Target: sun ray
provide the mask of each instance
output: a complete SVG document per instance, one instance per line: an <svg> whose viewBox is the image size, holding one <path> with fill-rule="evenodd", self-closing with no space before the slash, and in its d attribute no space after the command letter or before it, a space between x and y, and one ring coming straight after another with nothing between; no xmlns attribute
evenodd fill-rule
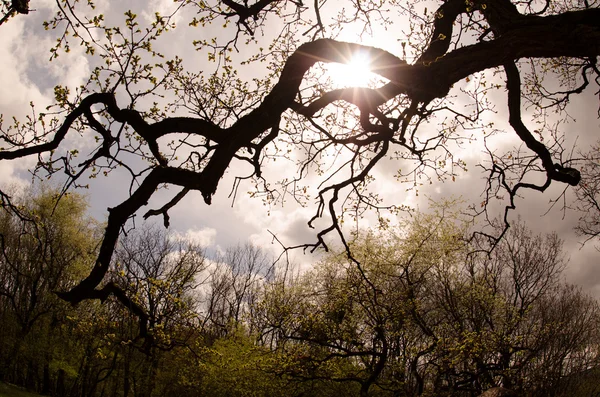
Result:
<svg viewBox="0 0 600 397"><path fill-rule="evenodd" d="M374 81L381 80L381 77L370 71L370 65L371 61L366 53L357 53L350 58L346 64L329 64L324 66L325 70L331 78L335 88L354 87L369 87Z"/></svg>

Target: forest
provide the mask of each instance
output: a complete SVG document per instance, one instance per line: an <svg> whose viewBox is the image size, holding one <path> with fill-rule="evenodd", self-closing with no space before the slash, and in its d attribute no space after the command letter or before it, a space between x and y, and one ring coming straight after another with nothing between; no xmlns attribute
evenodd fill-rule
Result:
<svg viewBox="0 0 600 397"><path fill-rule="evenodd" d="M109 2L105 0L5 0L0 5L0 199L0 381L52 396L470 396L490 393L525 396L592 396L600 394L598 300L597 246L600 235L600 67L600 0L166 0ZM203 243L181 233L186 230L207 237ZM566 280L575 273L581 285Z"/></svg>
<svg viewBox="0 0 600 397"><path fill-rule="evenodd" d="M21 199L28 220L3 214L0 223L3 252L0 270L0 375L3 380L51 396L369 396L472 396L499 384L524 396L592 396L600 392L600 308L597 301L560 277L566 263L561 241L556 234L533 235L523 223L516 223L492 254L465 241L469 232L451 202L428 214L420 213L396 228L361 232L350 243L360 268L350 261L343 250L333 251L307 271L277 268L261 248L246 243L209 257L202 247L169 235L162 227L136 228L120 239L106 283L118 285L146 313L147 337L140 337L140 319L115 299L86 301L74 307L57 297L55 291L68 289L87 273L99 246L101 224L87 216L85 197L72 193L55 203L60 191L46 188Z"/></svg>

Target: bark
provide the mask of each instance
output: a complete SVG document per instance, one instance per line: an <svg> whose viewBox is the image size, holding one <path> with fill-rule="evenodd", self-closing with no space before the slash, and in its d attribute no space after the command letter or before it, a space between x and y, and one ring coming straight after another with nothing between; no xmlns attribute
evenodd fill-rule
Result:
<svg viewBox="0 0 600 397"><path fill-rule="evenodd" d="M57 375L55 394L56 397L66 397L65 378L66 373L63 369L59 369Z"/></svg>

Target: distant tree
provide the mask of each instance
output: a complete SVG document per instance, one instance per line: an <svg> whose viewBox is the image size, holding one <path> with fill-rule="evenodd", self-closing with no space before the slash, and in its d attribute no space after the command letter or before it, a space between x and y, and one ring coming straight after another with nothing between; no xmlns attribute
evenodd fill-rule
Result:
<svg viewBox="0 0 600 397"><path fill-rule="evenodd" d="M202 299L203 303L202 309L204 313L205 331L212 333L214 337L226 336L229 332L235 331L242 323L252 327L251 315L250 311L259 292L267 280L271 278L274 271L273 260L263 249L249 243L227 248L224 253L216 255L212 260L212 268L207 272L206 283Z"/></svg>
<svg viewBox="0 0 600 397"><path fill-rule="evenodd" d="M281 372L303 383L321 379L331 382L359 384L354 395L401 395L472 396L495 387L504 387L520 395L535 396L561 395L574 385L568 381L599 365L600 307L597 301L562 281L560 276L565 264L561 241L555 235L535 236L521 223L516 223L492 254L474 255L473 248L462 237L466 231L449 208L435 215L417 214L404 228L386 232L362 234L351 246L361 267L350 261L343 253L328 258L296 283L274 284L266 289L257 317L262 324L264 342L275 337L274 349L288 357L287 365L281 365Z"/></svg>
<svg viewBox="0 0 600 397"><path fill-rule="evenodd" d="M600 148L596 145L589 151L582 154L581 164L582 181L575 190L578 199L574 207L580 211L581 215L576 230L578 234L584 237L586 242L592 240L596 240L600 233Z"/></svg>
<svg viewBox="0 0 600 397"><path fill-rule="evenodd" d="M113 281L132 298L133 303L141 307L148 316L148 333L152 335L151 342L166 348L177 343L177 334L188 326L193 329L197 322L196 313L198 306L197 289L203 284L199 276L205 271L208 265L203 249L198 245L176 238L157 228L145 228L134 230L120 240L115 255L115 269L111 277Z"/></svg>
<svg viewBox="0 0 600 397"><path fill-rule="evenodd" d="M161 206L146 212L145 217L162 215L168 225L168 211L190 192L199 192L206 204L210 204L223 176L230 171L236 178L234 193L244 179L254 182L253 194L275 203L290 197L304 204L316 197L317 208L309 224L323 216L329 219L308 249L327 248L324 235L336 232L344 245L347 240L340 220L352 215L358 218L368 209L394 212L403 208L399 202L384 203L378 192L368 190L376 167L387 159L400 163L394 176L416 190L423 183L453 179L466 167L459 150L475 130L486 136L498 134L495 117L485 118L494 108L493 98L503 98L498 105L508 109L507 123L523 145L515 150L493 147L493 140L486 140L490 161L480 164L489 176L481 211L486 211L488 202L504 196L508 210L514 208L516 196L524 189L543 191L556 182L576 187L582 179L563 146L562 134L549 115L563 117L573 95L594 89L600 75L597 60L600 53L600 12L598 0L511 1L507 0L449 0L432 3L385 1L350 2L339 7L325 1L308 4L298 0L232 1L180 1L169 16L145 11L152 18L140 18L130 9L120 21L95 12L93 3L60 1L57 14L43 24L49 30L60 29L50 53L53 58L81 43L93 72L83 87L55 86L56 106L10 126L2 125L0 161L38 156L37 173L48 175L64 171L70 188L120 167L131 175L131 192L126 200L110 208L104 236L95 267L81 283L60 296L71 303L115 295L128 308L132 299L113 285L104 284L123 225L144 206L162 185L176 186L181 190ZM352 63L354 56L366 57L369 69L379 77L368 87L335 87L321 68L333 63ZM189 28L201 29L190 46L206 54L215 67L189 71L181 57L165 57L163 50L176 32ZM368 34L392 36L400 43L395 53L371 46L341 41L338 37L359 31L365 40ZM271 162L285 157L297 165L298 174L286 176L278 185L267 180ZM79 133L85 141L77 147L95 147L88 153L79 153L68 140ZM523 118L523 101L531 106L536 130ZM234 162L248 165L239 173L231 167ZM321 178L321 182L305 181L308 175ZM224 26L224 30L213 36L215 26ZM254 79L242 80L242 69Z"/></svg>
<svg viewBox="0 0 600 397"><path fill-rule="evenodd" d="M0 316L3 324L1 328L2 340L0 374L14 381L28 371L32 374L38 374L38 368L25 369L27 365L43 362L49 366L53 347L47 344L51 328L64 320L66 310L54 292L73 287L78 279L92 267L98 248L98 223L86 214L87 202L83 196L71 192L59 200L59 191L43 185L39 190L29 189L19 199L19 215L6 211L0 212ZM43 360L32 359L41 355Z"/></svg>
<svg viewBox="0 0 600 397"><path fill-rule="evenodd" d="M559 385L565 378L597 364L598 359L597 344L600 309L596 300L582 293L579 289L564 283L561 274L566 264L562 241L554 234L534 235L521 221L517 221L491 255L470 256L463 269L463 275L459 281L446 281L433 290L440 302L447 322L453 324L451 337L457 344L449 358L461 363L462 367L448 366L444 378L456 384L478 384L483 389L499 386L530 395L550 395L559 391Z"/></svg>
<svg viewBox="0 0 600 397"><path fill-rule="evenodd" d="M167 234L163 229L145 227L131 231L119 241L114 258L115 264L111 282L130 297L136 311L145 315L140 321L141 326L148 326L143 339L139 342L136 328L129 328L129 335L125 334L124 359L125 394L129 392L130 375L133 379L133 363L129 361L135 355L131 349L136 345L147 357L138 358L141 362L138 366L136 378L136 396L151 396L160 382L158 378L159 370L164 364L165 354L162 352L193 346L200 328L198 298L199 290L202 286L201 273L207 269L207 262L203 249L197 245ZM117 312L128 308L114 307ZM121 313L124 319L128 318L127 313Z"/></svg>
<svg viewBox="0 0 600 397"><path fill-rule="evenodd" d="M301 381L326 380L331 383L352 383L358 386L353 394L362 396L392 393L410 396L424 394L431 382L431 364L423 360L434 354L439 336L435 334L441 309L431 297L435 284L433 280L440 267L458 265L465 252L465 243L459 237L462 233L452 222L456 219L442 211L438 216L419 215L402 227L382 233L371 232L358 234L350 246L359 265L347 259L344 251L331 255L298 281L287 285L274 284L266 290L259 318L263 323L263 333L277 336L276 347L287 353L290 361L285 367L289 375Z"/></svg>
<svg viewBox="0 0 600 397"><path fill-rule="evenodd" d="M279 376L271 369L279 364L277 356L268 349L255 343L254 337L247 334L242 326L236 330L231 329L227 336L218 339L210 348L205 351L202 368L195 392L216 397L241 396L273 397L286 396L290 397L307 395L307 389L294 387L285 377Z"/></svg>

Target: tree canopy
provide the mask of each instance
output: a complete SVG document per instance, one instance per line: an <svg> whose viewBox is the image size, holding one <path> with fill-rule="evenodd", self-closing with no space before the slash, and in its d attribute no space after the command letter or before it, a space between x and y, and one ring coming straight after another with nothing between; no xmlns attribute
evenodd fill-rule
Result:
<svg viewBox="0 0 600 397"><path fill-rule="evenodd" d="M115 283L104 283L120 233L127 221L152 199L159 187L176 185L180 190L170 200L144 213L144 217L161 216L169 226L169 210L190 192L199 192L208 206L226 172L235 173L234 198L241 184L250 181L253 194L273 203L291 198L306 206L315 200L314 216L306 221L312 226L320 220L315 242L306 242L305 249L327 248L326 234L337 234L349 252L343 220L348 217L360 218L366 210L373 210L385 224L385 212L405 209L369 189L378 166L394 162L398 181L417 189L420 184L453 179L467 167L459 152L473 134L498 135L504 127L524 145L517 151L504 151L485 140L489 161L479 164L488 174L480 213L487 215L488 204L504 195L506 214L524 188L543 192L554 182L576 187L582 180L558 127L549 116L565 117L571 96L596 89L600 78L597 62L600 51L600 11L598 1L570 1L449 0L440 2L350 1L343 7L330 1L267 0L247 1L177 1L169 12L138 16L135 10L124 10L124 17L110 17L95 11L95 4L57 0L54 14L43 25L57 38L49 53L52 60L76 50L87 57L93 71L86 83L78 87L55 86L55 104L40 112L32 105L33 116L2 125L0 159L6 161L36 156L36 175L65 174L65 190L87 184L83 181L121 169L130 175L130 196L109 209L105 231L93 270L79 284L59 296L72 303L114 295L135 312L146 313ZM337 86L331 73L324 73L330 63L351 64L359 56L374 76L365 86ZM171 40L190 40L189 47L207 55L208 64L197 66L186 62L186 55L167 52ZM291 161L298 171L278 181L270 180L269 169L281 158ZM497 106L506 108L507 125L497 128L489 116ZM393 50L370 44L382 36L393 36L397 45ZM30 18L21 11L13 3L2 3L13 18ZM10 196L2 194L2 205L11 206Z"/></svg>
<svg viewBox="0 0 600 397"><path fill-rule="evenodd" d="M268 283L256 319L263 339L277 338L276 347L288 354L290 376L299 380L320 379L360 386L353 393L362 395L423 395L446 396L475 395L493 387L502 386L523 395L576 395L575 380L569 377L595 367L597 332L597 301L585 296L578 289L563 283L559 277L565 263L561 240L554 234L534 235L521 223L515 223L491 255L472 255L472 247L455 237L464 233L456 224L456 215L447 208L435 214L418 214L403 226L382 232L371 231L358 237L350 243L362 269L349 260L343 251L330 255L299 279L284 286L280 283Z"/></svg>
<svg viewBox="0 0 600 397"><path fill-rule="evenodd" d="M90 299L74 307L56 297L54 291L72 286L91 265L98 243L97 222L85 215L86 198L73 193L61 198L59 190L46 188L16 198L21 214L3 212L0 218L0 241L4 244L0 265L0 380L53 396L250 396L471 396L499 388L527 396L590 396L598 393L600 312L599 301L561 279L566 262L562 242L555 233L535 235L520 220L513 225L491 253L475 250L490 241L467 241L469 219L452 205L442 204L429 213L418 213L401 224L384 229L363 230L348 241L354 257L348 258L345 247L339 246L305 272L277 272L265 251L251 244L239 245L209 256L204 248L155 226L132 229L119 239L106 285L111 285L130 300L136 312L122 304L122 296L110 297L103 304Z"/></svg>

